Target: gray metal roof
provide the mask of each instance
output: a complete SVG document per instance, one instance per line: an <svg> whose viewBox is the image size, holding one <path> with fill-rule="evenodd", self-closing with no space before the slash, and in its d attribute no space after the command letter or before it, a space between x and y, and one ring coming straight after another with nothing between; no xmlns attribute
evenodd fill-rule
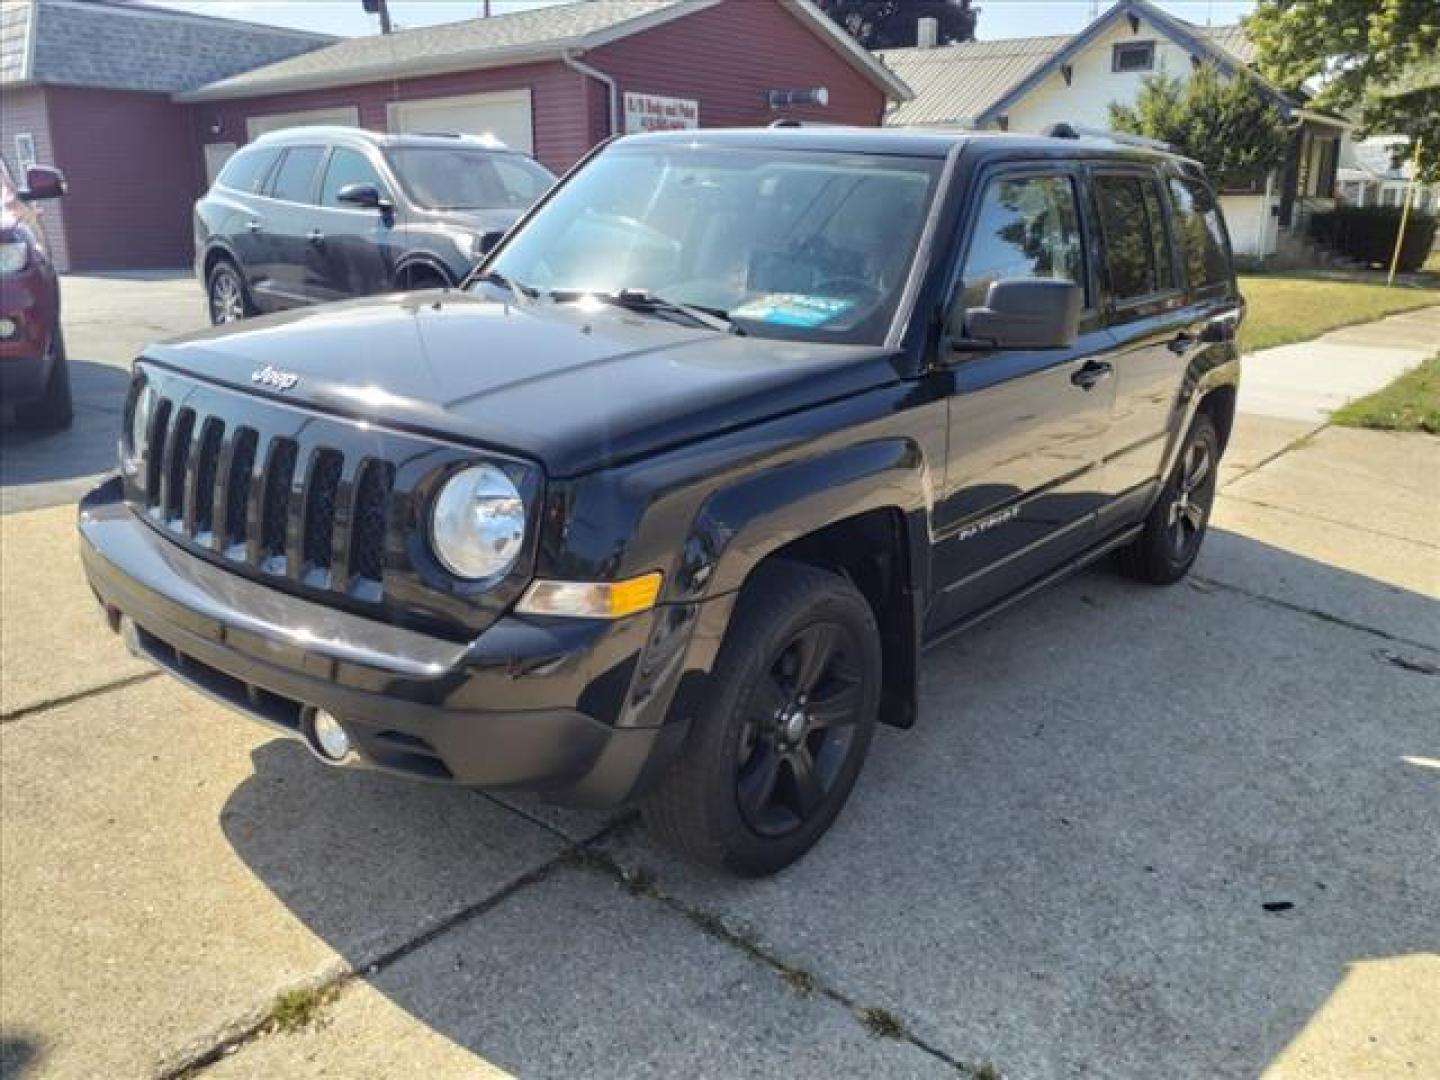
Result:
<svg viewBox="0 0 1440 1080"><path fill-rule="evenodd" d="M585 0L381 35L343 40L329 47L225 79L177 97L182 101L209 101L499 66L556 58L566 51L580 53L713 6L722 0ZM890 99L908 100L909 88L807 0L784 0L787 8L855 68L883 88Z"/></svg>
<svg viewBox="0 0 1440 1080"><path fill-rule="evenodd" d="M329 45L335 37L180 12L122 0L4 0L0 10L0 84L37 83L173 94L189 90L220 78Z"/></svg>
<svg viewBox="0 0 1440 1080"><path fill-rule="evenodd" d="M914 99L898 106L888 114L885 123L898 126L968 124L996 99L1051 58L1070 39L1068 35L998 40L929 48L906 48L880 52L881 59L914 90Z"/></svg>
<svg viewBox="0 0 1440 1080"><path fill-rule="evenodd" d="M560 49L590 47L678 15L712 4L712 0L687 5L687 0L591 0L582 2L514 12L392 33L347 39L320 50L220 80L195 93L182 96L184 100L210 100L353 83L371 79L500 65L558 53Z"/></svg>
<svg viewBox="0 0 1440 1080"><path fill-rule="evenodd" d="M1077 34L971 42L943 47L894 49L879 53L884 62L914 90L915 98L894 108L886 117L886 124L901 126L948 124L971 125L1005 95L1051 61ZM1237 67L1248 67L1255 50L1239 25L1208 28L1190 27L1192 32L1228 56ZM1109 20L1114 11L1104 13L1099 21Z"/></svg>

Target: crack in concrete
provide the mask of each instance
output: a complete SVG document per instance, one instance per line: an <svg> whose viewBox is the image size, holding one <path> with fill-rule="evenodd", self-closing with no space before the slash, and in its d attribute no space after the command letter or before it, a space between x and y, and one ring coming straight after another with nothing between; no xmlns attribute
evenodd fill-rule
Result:
<svg viewBox="0 0 1440 1080"><path fill-rule="evenodd" d="M1211 588L1233 593L1262 604L1309 617L1334 625L1375 636L1390 642L1424 650L1431 653L1440 654L1440 647L1399 635L1315 608L1293 603L1239 586L1197 574L1191 574L1190 580Z"/></svg>
<svg viewBox="0 0 1440 1080"><path fill-rule="evenodd" d="M354 968L306 987L311 991L337 993L358 980L369 979L446 934L490 912L508 900L565 868L588 870L613 881L638 900L651 900L680 916L701 932L735 949L778 975L790 989L804 997L819 997L844 1008L863 1027L867 1011L894 1017L889 1010L864 1007L854 998L825 983L811 973L795 967L769 954L754 940L727 927L719 915L691 907L673 896L660 891L643 871L629 872L596 845L621 836L639 825L635 812L611 822L587 841L576 842L545 821L482 792L477 794L565 841L570 845L542 864L514 878L494 892L360 968ZM261 1017L240 1021L241 1030L159 1071L156 1080L190 1080L201 1075L211 1066L265 1037L273 1025L269 1006ZM884 1036L908 1043L965 1078L986 1076L993 1067L987 1062L970 1066L918 1036L901 1022L895 1034ZM804 993L794 988L803 983Z"/></svg>
<svg viewBox="0 0 1440 1080"><path fill-rule="evenodd" d="M117 690L121 690L158 677L163 673L157 670L140 672L114 681L21 707L0 716L0 725L6 725L33 715L59 708L96 696Z"/></svg>
<svg viewBox="0 0 1440 1080"><path fill-rule="evenodd" d="M692 907L676 897L661 890L644 870L627 871L607 853L587 847L577 847L576 852L581 864L614 879L634 897L656 902L684 918L703 933L740 951L753 960L769 968L793 989L797 978L804 983L808 992L800 996L819 996L846 1009L859 1024L866 1024L862 1013L875 1008L863 1006L854 998L825 983L812 973L788 964L767 952L754 938L732 929L715 913ZM919 1037L901 1021L896 1032L884 1037L908 1043L966 1077L976 1076L988 1063L971 1066ZM632 817L621 823L628 828L638 820ZM879 1013L892 1017L897 1014L880 1008Z"/></svg>
<svg viewBox="0 0 1440 1080"><path fill-rule="evenodd" d="M1227 501L1241 502L1268 510L1287 514L1307 520L1319 522L1365 534L1414 545L1433 550L1440 551L1440 545L1406 536L1396 534L1347 521L1332 518L1302 510L1272 503L1227 491L1224 497Z"/></svg>

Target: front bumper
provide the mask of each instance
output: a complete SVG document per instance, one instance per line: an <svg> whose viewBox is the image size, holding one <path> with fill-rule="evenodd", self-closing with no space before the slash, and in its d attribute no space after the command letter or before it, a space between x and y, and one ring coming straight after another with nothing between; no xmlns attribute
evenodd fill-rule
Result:
<svg viewBox="0 0 1440 1080"><path fill-rule="evenodd" d="M31 269L15 275L7 275L0 291L0 316L14 324L14 332L0 338L0 395L10 404L24 403L42 396L50 377L50 348L54 325L53 307L44 301L45 282L38 271Z"/></svg>
<svg viewBox="0 0 1440 1080"><path fill-rule="evenodd" d="M481 788L523 787L540 790L560 801L589 806L616 806L643 792L658 778L684 735L680 724L618 725L651 637L648 615L615 622L502 618L472 642L457 642L340 611L260 585L186 552L137 517L122 500L118 477L93 490L80 504L81 556L89 582L114 628L123 631L128 647L169 673L250 718L315 746L308 729L315 708L341 718L355 751L342 763Z"/></svg>

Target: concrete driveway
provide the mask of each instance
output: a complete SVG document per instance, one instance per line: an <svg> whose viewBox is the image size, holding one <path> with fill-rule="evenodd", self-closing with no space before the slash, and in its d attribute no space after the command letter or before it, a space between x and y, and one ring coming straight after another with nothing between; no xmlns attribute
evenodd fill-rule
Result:
<svg viewBox="0 0 1440 1080"><path fill-rule="evenodd" d="M208 326L204 294L191 273L179 272L96 276L67 275L61 279L62 321L70 360L76 419L70 431L42 435L7 427L0 431L0 513L76 502L92 484L94 477L114 468L116 444L131 362L146 344Z"/></svg>
<svg viewBox="0 0 1440 1080"><path fill-rule="evenodd" d="M831 836L790 872L759 883L701 874L657 852L631 820L333 770L137 665L102 625L78 571L70 506L5 515L0 528L0 1073L6 1076L588 1076L1427 1077L1440 1069L1440 610L1440 439L1344 431L1259 412L1240 418L1214 527L1196 576L1171 590L1147 590L1098 571L1078 577L931 653L923 670L923 722L910 733L882 729L855 795Z"/></svg>

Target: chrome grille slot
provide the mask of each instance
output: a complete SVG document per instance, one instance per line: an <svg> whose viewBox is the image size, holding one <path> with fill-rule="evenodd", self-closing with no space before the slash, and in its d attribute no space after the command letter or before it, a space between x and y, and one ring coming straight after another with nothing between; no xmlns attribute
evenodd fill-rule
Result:
<svg viewBox="0 0 1440 1080"><path fill-rule="evenodd" d="M364 465L357 485L352 516L352 540L349 553L349 568L351 576L378 582L382 579L384 564L384 548L395 473L395 467L388 462L369 460Z"/></svg>
<svg viewBox="0 0 1440 1080"><path fill-rule="evenodd" d="M287 523L290 497L298 453L295 440L282 438L273 441L269 449L262 490L261 517L258 540L258 555L260 560L285 556L287 543Z"/></svg>
<svg viewBox="0 0 1440 1080"><path fill-rule="evenodd" d="M169 400L163 399L156 404L145 449L146 469L146 506L157 507L160 502L163 470L164 450L166 443L172 406Z"/></svg>
<svg viewBox="0 0 1440 1080"><path fill-rule="evenodd" d="M225 519L223 527L224 546L244 545L248 537L248 510L258 439L257 432L252 428L242 426L236 429L232 438L231 455L224 485L225 507Z"/></svg>
<svg viewBox="0 0 1440 1080"><path fill-rule="evenodd" d="M224 423L213 417L204 420L196 446L193 474L186 507L186 531L193 535L209 534L213 528L217 475L224 431Z"/></svg>
<svg viewBox="0 0 1440 1080"><path fill-rule="evenodd" d="M191 408L180 409L165 445L164 462L164 473L162 483L162 509L164 518L169 521L181 518L184 510L185 477L192 446L195 414Z"/></svg>
<svg viewBox="0 0 1440 1080"><path fill-rule="evenodd" d="M343 463L340 453L327 448L316 449L312 457L309 479L306 485L302 549L306 566L327 569L331 566L338 491Z"/></svg>

